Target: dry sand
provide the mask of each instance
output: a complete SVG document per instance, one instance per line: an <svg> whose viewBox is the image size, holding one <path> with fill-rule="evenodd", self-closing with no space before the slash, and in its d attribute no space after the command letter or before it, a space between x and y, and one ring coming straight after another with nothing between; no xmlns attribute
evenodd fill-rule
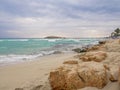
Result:
<svg viewBox="0 0 120 90"><path fill-rule="evenodd" d="M58 67L59 66L67 59L67 60L75 55L76 54L55 54L57 55L52 55L48 56L40 57L38 60L21 63L7 66L1 67L0 68L0 90L15 90L15 88L24 88L24 90L31 90L36 87L40 87L42 89L37 89L40 90L50 90L50 87L48 81L48 76L50 71ZM42 85L42 88L41 87Z"/></svg>

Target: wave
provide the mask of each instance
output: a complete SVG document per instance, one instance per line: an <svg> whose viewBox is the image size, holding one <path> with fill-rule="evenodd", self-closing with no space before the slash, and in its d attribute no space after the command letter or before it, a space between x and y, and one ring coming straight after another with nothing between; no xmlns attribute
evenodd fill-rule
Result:
<svg viewBox="0 0 120 90"><path fill-rule="evenodd" d="M52 42L56 42L58 40L62 40L60 39L30 39L33 41L45 41Z"/></svg>
<svg viewBox="0 0 120 90"><path fill-rule="evenodd" d="M31 60L38 57L39 56L43 56L41 54L37 55L18 55L12 54L14 55L0 55L0 66L5 65L12 63L23 62L27 60Z"/></svg>
<svg viewBox="0 0 120 90"><path fill-rule="evenodd" d="M0 40L0 42L1 42L5 40Z"/></svg>
<svg viewBox="0 0 120 90"><path fill-rule="evenodd" d="M46 40L49 42L54 42L62 40L63 39L43 39Z"/></svg>
<svg viewBox="0 0 120 90"><path fill-rule="evenodd" d="M25 44L29 42L24 43L24 42L23 43L23 48L22 46L20 46L20 49L17 47L15 47L16 49L17 48L14 53L18 52L16 53L20 55L13 54L12 55L10 51L8 54L9 55L0 55L0 65L12 63L17 62L22 62L28 60L34 60L34 58L40 57L42 56L49 55L61 52L68 52L73 50L71 49L78 48L79 48L85 45L93 44L97 44L98 42L98 40L91 40L83 39L85 40L81 39L5 39L5 41L11 41L10 43L14 43L12 41L20 41L22 43L21 41L28 41L29 41L31 46L29 47L31 48L26 49L24 49L24 44L28 45L29 44ZM38 46L41 45L43 43L45 43L44 46L45 48L38 50L36 50L36 47L34 50L34 46L35 47L37 46L38 49L42 47ZM3 46L2 45L0 50L7 50L6 47ZM22 54L27 54L29 55L21 55L20 56L21 52L19 54L19 50L20 50L22 51L23 49L23 51ZM46 43L48 45L49 43L50 45L49 47L45 47ZM30 53L28 49L30 49L33 51L30 51ZM23 53L25 52L29 52L29 53ZM2 41L4 41L3 39ZM10 46L9 48L11 48ZM28 51L26 51L27 49ZM39 43L41 44L38 44ZM36 45L37 44L39 45ZM13 48L14 49L14 46Z"/></svg>
<svg viewBox="0 0 120 90"><path fill-rule="evenodd" d="M34 54L34 53L30 55L18 55L14 54L6 55L0 55L0 66L9 64L12 63L10 64L14 63L21 62L34 60L36 58L44 56L54 54L56 54L62 51L53 51L55 50L51 51L45 50L47 51L42 51L38 54Z"/></svg>
<svg viewBox="0 0 120 90"><path fill-rule="evenodd" d="M29 41L29 39L8 39L10 40L6 40L9 41Z"/></svg>

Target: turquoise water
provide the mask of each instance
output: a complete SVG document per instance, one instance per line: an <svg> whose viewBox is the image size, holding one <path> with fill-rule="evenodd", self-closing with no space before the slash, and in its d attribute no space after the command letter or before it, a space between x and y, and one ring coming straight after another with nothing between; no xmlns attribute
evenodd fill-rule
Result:
<svg viewBox="0 0 120 90"><path fill-rule="evenodd" d="M0 65L1 63L12 62L17 61L30 59L35 58L41 56L48 55L54 53L56 51L62 51L60 52L70 51L74 48L79 47L86 45L92 44L96 44L100 39L92 39L88 38L90 39L0 39Z"/></svg>

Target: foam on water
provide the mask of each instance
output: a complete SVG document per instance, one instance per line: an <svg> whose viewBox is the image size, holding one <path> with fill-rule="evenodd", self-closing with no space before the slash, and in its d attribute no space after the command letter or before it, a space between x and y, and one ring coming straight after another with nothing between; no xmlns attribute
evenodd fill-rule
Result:
<svg viewBox="0 0 120 90"><path fill-rule="evenodd" d="M0 40L1 43L3 40Z"/></svg>
<svg viewBox="0 0 120 90"><path fill-rule="evenodd" d="M56 52L71 52L72 50L72 49L81 47L85 45L93 44L97 44L99 39L0 39L0 65L17 62L22 62L28 60L33 60L35 58L47 55L54 54Z"/></svg>
<svg viewBox="0 0 120 90"><path fill-rule="evenodd" d="M28 41L30 39L9 39L11 40L6 40L9 41Z"/></svg>

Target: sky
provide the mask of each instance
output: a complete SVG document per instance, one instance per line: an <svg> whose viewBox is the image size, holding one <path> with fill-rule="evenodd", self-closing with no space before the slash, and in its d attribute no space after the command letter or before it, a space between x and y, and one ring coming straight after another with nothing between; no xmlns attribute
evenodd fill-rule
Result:
<svg viewBox="0 0 120 90"><path fill-rule="evenodd" d="M47 36L54 36L73 37L100 37L109 36L112 31L120 26L120 0L0 0L0 38L39 38Z"/></svg>

